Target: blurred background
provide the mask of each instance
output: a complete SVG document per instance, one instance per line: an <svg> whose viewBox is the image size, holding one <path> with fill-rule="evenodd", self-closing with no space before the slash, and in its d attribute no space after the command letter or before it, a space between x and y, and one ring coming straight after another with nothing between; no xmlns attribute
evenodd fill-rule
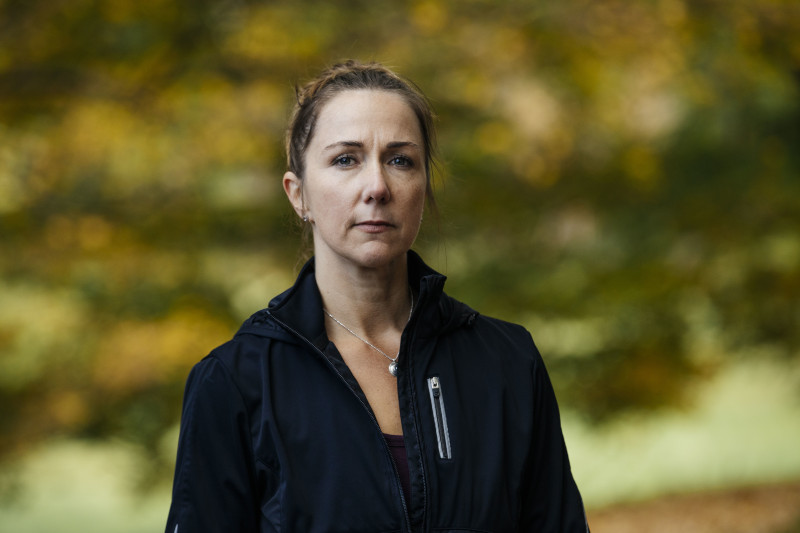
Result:
<svg viewBox="0 0 800 533"><path fill-rule="evenodd" d="M139 532L161 530L166 519L184 382L191 365L232 335L240 322L293 282L298 265L299 233L279 182L285 169L282 141L294 88L332 62L352 57L384 62L419 84L438 112L441 167L436 183L441 216L428 215L416 248L431 265L448 275L448 293L489 314L528 326L546 361L559 399L574 474L583 492L594 531L662 531L663 524L684 524L664 531L800 531L800 4L787 0L563 0L271 1L237 0L0 0L0 531Z"/></svg>

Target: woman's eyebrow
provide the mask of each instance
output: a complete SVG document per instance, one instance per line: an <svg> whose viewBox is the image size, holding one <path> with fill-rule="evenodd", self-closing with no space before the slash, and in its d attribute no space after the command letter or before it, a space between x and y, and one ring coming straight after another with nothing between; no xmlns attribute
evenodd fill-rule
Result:
<svg viewBox="0 0 800 533"><path fill-rule="evenodd" d="M416 148L420 147L415 143L410 141L394 141L396 142L391 142L387 144L387 148L392 148L390 149L405 147L411 147Z"/></svg>
<svg viewBox="0 0 800 533"><path fill-rule="evenodd" d="M338 141L327 146L322 150L327 150L340 147L352 147L363 148L363 143L358 141Z"/></svg>
<svg viewBox="0 0 800 533"><path fill-rule="evenodd" d="M363 148L365 144L359 141L338 141L324 147L323 150L325 151L336 148L343 147L348 147ZM418 144L411 141L394 141L387 144L386 147L392 149L406 147L419 148Z"/></svg>

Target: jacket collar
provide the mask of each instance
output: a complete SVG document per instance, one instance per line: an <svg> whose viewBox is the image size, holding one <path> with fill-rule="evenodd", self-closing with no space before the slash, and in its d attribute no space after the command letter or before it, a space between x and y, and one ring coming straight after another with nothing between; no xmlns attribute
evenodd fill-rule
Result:
<svg viewBox="0 0 800 533"><path fill-rule="evenodd" d="M318 348L323 351L328 341L324 325L324 317L321 297L316 283L314 258L311 258L302 268L293 286L270 301L269 307L253 316L243 326L255 333L251 328L263 322L263 313L270 315L284 327L312 342ZM412 319L418 326L418 333L428 337L454 329L475 316L475 312L465 305L445 295L443 290L446 277L431 268L413 251L407 252L409 282L417 291L417 301ZM255 318L262 314L261 321ZM267 334L262 329L259 334Z"/></svg>

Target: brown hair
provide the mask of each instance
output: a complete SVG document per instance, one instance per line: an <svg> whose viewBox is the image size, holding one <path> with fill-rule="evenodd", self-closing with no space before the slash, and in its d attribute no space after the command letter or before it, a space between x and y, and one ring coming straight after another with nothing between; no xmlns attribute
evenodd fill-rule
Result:
<svg viewBox="0 0 800 533"><path fill-rule="evenodd" d="M376 62L364 63L354 60L348 60L325 69L319 76L300 87L295 88L296 102L286 135L287 168L302 180L305 170L305 152L313 136L315 125L322 107L335 95L346 90L362 90L367 89L391 91L401 95L417 116L423 137L428 207L435 212L437 207L432 193L431 173L435 166L435 144L434 114L428 101L419 88L412 82L402 78L391 70Z"/></svg>

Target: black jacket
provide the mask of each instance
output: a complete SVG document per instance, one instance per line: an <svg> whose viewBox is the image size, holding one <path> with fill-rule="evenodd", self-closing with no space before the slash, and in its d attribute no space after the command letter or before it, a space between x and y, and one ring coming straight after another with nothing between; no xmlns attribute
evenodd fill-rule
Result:
<svg viewBox="0 0 800 533"><path fill-rule="evenodd" d="M172 503L165 532L407 532L411 531L534 532L588 532L580 495L570 471L555 397L542 360L527 331L520 326L483 316L443 293L444 277L427 267L413 252L409 252L409 280L419 291L416 308L401 338L398 378L399 401L411 481L411 500L405 500L393 459L363 392L325 333L321 301L315 280L313 259L303 268L294 286L247 320L232 340L213 351L193 368L186 385Z"/></svg>

